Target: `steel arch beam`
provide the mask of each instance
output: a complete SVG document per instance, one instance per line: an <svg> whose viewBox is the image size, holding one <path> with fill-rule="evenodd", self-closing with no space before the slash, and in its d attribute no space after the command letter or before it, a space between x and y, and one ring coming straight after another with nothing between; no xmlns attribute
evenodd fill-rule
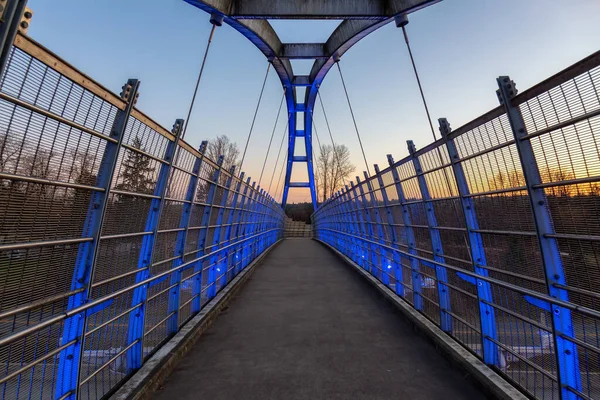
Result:
<svg viewBox="0 0 600 400"><path fill-rule="evenodd" d="M183 0L208 13L215 13L223 16L223 21L248 38L267 58L272 64L279 77L285 91L289 120L288 156L282 206L286 205L290 184L291 174L294 161L295 137L303 136L305 140L307 163L312 202L316 209L317 201L312 162L312 119L317 92L325 76L336 61L357 42L369 34L392 21L396 15L410 13L438 2L442 0L302 0ZM299 43L283 44L267 19L344 19L325 43ZM315 59L310 76L295 76L290 59ZM297 112L304 112L304 131L302 135L297 135ZM307 87L304 99L298 104L295 90L297 86Z"/></svg>

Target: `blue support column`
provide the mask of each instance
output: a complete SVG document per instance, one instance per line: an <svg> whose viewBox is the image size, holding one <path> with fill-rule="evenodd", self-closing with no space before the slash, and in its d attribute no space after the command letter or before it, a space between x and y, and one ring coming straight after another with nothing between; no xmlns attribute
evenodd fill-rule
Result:
<svg viewBox="0 0 600 400"><path fill-rule="evenodd" d="M408 254L416 256L418 254L416 248L416 239L414 233L410 211L406 203L406 199L395 163L392 156L388 154L387 157L392 173L399 201L401 206L404 232L406 237ZM423 310L422 287L422 282L420 278L420 267L419 260L413 257L409 257L409 263L411 270L411 276L413 295L413 303L415 308L422 312ZM397 289L396 293L400 294Z"/></svg>
<svg viewBox="0 0 600 400"><path fill-rule="evenodd" d="M477 232L479 228L474 205L471 197L469 197L470 191L467 181L454 140L449 137L451 131L450 126L445 118L439 119L440 131L447 148L458 190L465 219L469 242L469 246L474 269L477 274L484 277L488 277L487 263L483 241L481 234ZM493 303L491 284L487 281L476 279L480 318L480 327L482 334L482 352L484 363L491 365L498 365L498 346L491 340L497 340L497 334L494 308L484 302Z"/></svg>
<svg viewBox="0 0 600 400"><path fill-rule="evenodd" d="M218 251L220 242L221 230L223 223L223 218L232 181L235 171L235 166L232 166L229 171L229 176L227 179L219 207L213 233L212 244L210 252L215 254L210 257L210 265L208 273L207 291L208 299L212 299L217 293L217 280L221 274L226 276L226 267L223 269L219 260L221 253Z"/></svg>
<svg viewBox="0 0 600 400"><path fill-rule="evenodd" d="M383 179L378 165L374 163L374 168L378 182L380 188L384 206L386 211L386 217L389 236L391 245L397 247L398 243L396 232L394 228L394 220L393 215ZM393 268L395 281L394 285L396 294L404 297L404 288L402 284L402 272L401 259L397 252L392 252L392 256L389 260L389 264L385 268L389 273ZM389 276L384 283L389 285Z"/></svg>
<svg viewBox="0 0 600 400"><path fill-rule="evenodd" d="M232 238L232 233L234 233L234 225L239 217L238 212L237 205L244 177L244 172L242 172L237 182L237 184L234 190L234 195L232 200L231 209L226 223L224 236L223 247L228 246ZM224 287L227 283L229 275L234 276L235 274L236 257L237 253L233 247L227 251L227 260L225 264L225 272L222 276L221 281L221 286ZM243 197L242 199L242 205L243 203Z"/></svg>
<svg viewBox="0 0 600 400"><path fill-rule="evenodd" d="M97 175L96 186L103 189L99 191L93 191L87 213L82 237L92 237L93 241L83 243L79 245L74 272L71 285L71 291L81 291L69 297L67 311L88 303L90 298L91 286L96 265L100 237L118 156L130 114L133 108L139 85L139 81L131 78L124 87L121 96L126 102L124 109L118 110L109 137L107 141ZM64 325L60 342L64 344L76 341L71 345L59 353L57 374L62 378L57 380L55 394L57 398L75 399L79 390L79 378L81 359L83 352L83 336L86 323L86 313L80 313L66 319Z"/></svg>
<svg viewBox="0 0 600 400"><path fill-rule="evenodd" d="M202 163L208 142L204 140L199 148L200 156L195 161L187 190L180 220L179 228L184 230L178 232L175 248L175 256L177 257L173 262L173 268L180 266L184 261L185 246L189 232L189 227L194 199L197 191ZM181 271L175 271L171 276L171 285L175 285L169 293L168 313L170 316L167 322L167 331L168 335L172 335L178 331L179 327L180 294L181 288ZM192 279L193 282L199 279L199 274Z"/></svg>
<svg viewBox="0 0 600 400"><path fill-rule="evenodd" d="M170 171L178 144L181 130L183 126L183 120L179 119L174 124L172 132L175 136L174 141L169 141L160 167L153 195L157 197L152 199L146 220L144 231L149 233L143 237L137 266L136 283L144 280L150 277L150 269L157 237L158 226L161 212L164 204L165 194L169 183ZM134 345L127 351L127 368L130 373L140 368L143 362L143 349L145 314L147 291L147 285L134 289L132 297L132 307L139 306L136 311L130 314L128 329L128 345Z"/></svg>
<svg viewBox="0 0 600 400"><path fill-rule="evenodd" d="M427 221L428 224L434 259L437 263L445 263L445 259L443 255L443 248L436 218L428 187L423 172L419 158L416 155L416 149L414 143L409 140L407 142L410 155L413 163L422 197L424 204ZM446 332L452 332L452 320L451 316L448 312L451 308L449 289L446 284L448 280L446 268L439 265L435 265L435 269L440 309L440 327Z"/></svg>
<svg viewBox="0 0 600 400"><path fill-rule="evenodd" d="M374 191L373 186L366 171L363 172L368 191L371 204L373 208L373 213L375 226L373 231L377 233L377 238L380 243L384 245L385 243L385 236L383 232L383 225ZM378 271L376 276L385 284L389 284L389 276L385 272L390 264L386 252L383 247L379 247L379 259L377 265L379 265L380 271ZM376 249L379 246L375 246Z"/></svg>
<svg viewBox="0 0 600 400"><path fill-rule="evenodd" d="M203 212L200 231L198 237L196 259L206 254L206 242L213 205L214 200L221 171L224 157L221 154L217 162L217 167L214 172L212 177L212 181L208 182L208 191L207 200ZM202 289L202 275L204 260L200 260L194 264L194 282L192 292L191 313L194 314L200 311L201 307Z"/></svg>
<svg viewBox="0 0 600 400"><path fill-rule="evenodd" d="M507 76L500 76L497 81L499 87L498 96L506 111L514 137L525 180L533 214L544 269L548 292L551 297L567 302L569 301L568 291L564 289L567 283L557 240L549 236L555 233L553 223L544 189L540 185L542 181L534 152L530 141L527 137L527 130L520 111L518 105L513 105L512 100L517 92L514 82ZM566 388L569 387L581 392L582 386L577 347L573 342L574 333L571 310L552 303L551 307L553 335L556 352L561 399L566 400L577 400L579 396Z"/></svg>

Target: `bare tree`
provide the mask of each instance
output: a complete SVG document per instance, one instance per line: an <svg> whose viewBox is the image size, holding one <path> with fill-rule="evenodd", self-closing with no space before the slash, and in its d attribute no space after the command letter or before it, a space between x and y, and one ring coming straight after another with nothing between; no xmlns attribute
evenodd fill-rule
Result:
<svg viewBox="0 0 600 400"><path fill-rule="evenodd" d="M6 172L11 161L16 158L21 148L20 143L7 135L8 134L4 133L0 135L0 171Z"/></svg>
<svg viewBox="0 0 600 400"><path fill-rule="evenodd" d="M317 191L321 196L321 202L332 196L338 190L343 187L344 183L356 168L350 161L350 156L349 149L344 145L335 143L335 147L328 145L324 145L320 147L317 159L317 173L315 176Z"/></svg>
<svg viewBox="0 0 600 400"><path fill-rule="evenodd" d="M231 139L226 135L221 135L209 140L206 153L209 159L216 162L219 156L224 155L223 170L228 171L233 166L239 164L239 158L240 152L237 146L237 143L231 141Z"/></svg>

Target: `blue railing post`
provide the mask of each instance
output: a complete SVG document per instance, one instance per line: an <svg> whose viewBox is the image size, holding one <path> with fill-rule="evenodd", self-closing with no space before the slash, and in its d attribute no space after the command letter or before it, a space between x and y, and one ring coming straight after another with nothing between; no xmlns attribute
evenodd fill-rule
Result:
<svg viewBox="0 0 600 400"><path fill-rule="evenodd" d="M248 215L247 213L247 209L249 202L249 196L248 192L250 187L250 182L251 178L248 177L244 185L244 190L237 217L236 216L237 222L235 228L234 238L238 239L244 235L244 225ZM236 275L242 270L243 266L243 253L244 243L235 246L234 267L234 275Z"/></svg>
<svg viewBox="0 0 600 400"><path fill-rule="evenodd" d="M198 236L196 258L203 257L206 253L206 243L215 196L224 158L221 154L218 159L217 163L217 167L213 173L212 180L207 182L208 186L208 191L206 203L204 206L200 230ZM194 281L192 292L191 313L193 314L199 312L201 308L202 292L202 274L205 258L196 262L194 266Z"/></svg>
<svg viewBox="0 0 600 400"><path fill-rule="evenodd" d="M383 245L385 245L385 236L383 230L383 225L379 210L377 201L371 181L366 171L363 172L368 191L371 204L373 208L374 221L375 225L374 234L376 230L377 240ZM381 281L385 284L389 284L389 275L387 275L388 258L386 252L383 247L379 247L379 259L378 264L381 270L377 272L380 276ZM376 249L379 246L375 246Z"/></svg>
<svg viewBox="0 0 600 400"><path fill-rule="evenodd" d="M140 81L131 78L123 87L121 96L126 102L124 109L117 111L108 141L107 141L97 175L96 186L103 190L93 191L87 213L82 237L92 237L93 241L83 243L79 245L74 272L71 285L71 291L78 291L78 293L69 297L67 309L70 310L85 304L89 301L94 272L96 266L100 237L118 156L130 114L133 109ZM79 378L84 342L83 338L84 330L87 320L85 313L80 313L66 319L63 327L61 343L65 344L73 342L73 344L61 351L59 357L57 373L61 378L57 380L55 394L57 398L75 399L79 390Z"/></svg>
<svg viewBox="0 0 600 400"><path fill-rule="evenodd" d="M350 202L358 216L358 220L360 224L362 234L361 237L367 237L368 233L368 229L367 224L365 221L364 215L360 207L360 201L358 197L357 186L356 187L352 181L351 182L352 197L354 200ZM367 242L362 241L359 245L360 249L360 253L358 256L359 260L359 264L363 269L367 270L367 266L368 260L370 256L369 246Z"/></svg>
<svg viewBox="0 0 600 400"><path fill-rule="evenodd" d="M256 189L256 182L252 182L251 189L248 200L248 211L246 220L243 231L244 236L252 236L254 223L256 219L256 215L257 201L258 193ZM251 260L252 241L245 241L242 247L242 270L249 264Z"/></svg>
<svg viewBox="0 0 600 400"><path fill-rule="evenodd" d="M425 179L420 161L416 154L416 149L413 141L407 141L408 148L415 171L424 204L427 222L429 230L433 253L435 262L444 264L445 260L443 253L441 238L429 190ZM435 265L435 270L439 300L440 310L440 327L446 332L452 332L452 319L450 314L448 313L451 309L449 289L446 284L448 280L446 268L439 265Z"/></svg>
<svg viewBox="0 0 600 400"><path fill-rule="evenodd" d="M233 226L236 222L237 212L238 212L237 205L244 177L244 172L242 172L237 180L237 184L234 190L234 194L231 205L231 210L228 216L225 228L224 238L222 246L224 247L228 245L232 238ZM227 283L229 273L231 272L232 277L235 276L236 254L235 248L227 250L227 258L225 264L225 272L222 276L221 285L223 288Z"/></svg>
<svg viewBox="0 0 600 400"><path fill-rule="evenodd" d="M159 221L164 202L166 191L168 187L171 167L179 141L179 137L183 124L183 120L179 119L174 124L172 132L175 137L173 141L169 141L159 171L153 195L157 197L152 199L146 220L144 231L151 233L144 235L138 260L135 281L140 282L150 277L150 272L157 235ZM147 299L147 284L134 289L132 297L132 307L138 307L136 311L130 313L128 329L128 345L132 345L127 354L127 367L129 373L140 368L143 361L143 349L146 297Z"/></svg>
<svg viewBox="0 0 600 400"><path fill-rule="evenodd" d="M344 193L343 197L345 198L346 204L346 212L348 213L351 226L351 233L353 234L352 243L352 247L349 255L358 265L362 266L362 259L358 253L359 241L355 238L360 236L362 233L361 228L359 224L358 218L354 209L352 197L352 193L347 185L345 185Z"/></svg>
<svg viewBox="0 0 600 400"><path fill-rule="evenodd" d="M399 175L392 156L388 153L387 158L391 171L402 212L403 228L407 243L407 250L410 255L417 255L415 234L412 225L412 221L410 211L406 203L406 199ZM423 311L422 286L422 282L420 278L420 267L419 260L413 257L409 257L409 263L411 271L411 276L413 295L413 303L416 310ZM404 295L404 286L402 285L402 293L396 292L397 294Z"/></svg>
<svg viewBox="0 0 600 400"><path fill-rule="evenodd" d="M367 205L365 194L359 177L356 176L357 187L359 191L360 195L360 203L357 197L357 205L363 209L365 217L366 229L368 238L371 240L375 238L373 227L373 221ZM377 265L377 256L376 247L370 242L364 242L369 249L367 256L368 264L368 271L374 275L373 266Z"/></svg>
<svg viewBox="0 0 600 400"><path fill-rule="evenodd" d="M398 246L398 240L394 226L395 224L388 196L385 188L385 184L378 165L374 163L374 168L376 175L386 213L387 226L391 245L394 246ZM385 266L387 272L393 268L395 281L395 293L401 296L404 296L404 289L403 285L401 259L397 252L392 252L392 256L389 260L389 264ZM385 274L388 280L383 282L389 285L389 275Z"/></svg>
<svg viewBox="0 0 600 400"><path fill-rule="evenodd" d="M470 252L474 270L477 274L484 277L488 277L487 262L482 236L478 231L479 227L473 201L469 196L470 190L454 140L450 136L451 129L449 123L444 117L439 120L441 136L446 145L454 174L465 220L468 235ZM476 279L480 319L480 327L482 334L482 352L484 363L491 365L498 365L498 346L493 342L497 340L497 333L494 307L489 304L493 304L492 291L490 283L484 280Z"/></svg>
<svg viewBox="0 0 600 400"><path fill-rule="evenodd" d="M189 232L189 228L193 204L196 194L199 182L199 177L208 142L203 140L199 149L200 157L196 158L188 185L181 215L180 220L179 228L184 230L178 232L176 242L174 255L177 257L173 262L173 269L184 263L184 258L186 243ZM170 335L176 333L179 327L180 296L181 290L181 271L176 271L171 274L171 284L173 287L169 293L168 314L170 316L167 323L167 334ZM200 277L196 276L191 280L193 282Z"/></svg>
<svg viewBox="0 0 600 400"><path fill-rule="evenodd" d="M544 189L540 185L542 181L539 169L531 143L527 137L527 130L518 105L512 105L512 99L517 92L514 82L507 76L502 76L496 79L499 87L498 94L500 102L504 107L513 133L532 209L546 281L548 293L551 297L565 302L569 301L568 291L564 289L567 283L557 240L549 235L555 234L553 223ZM582 386L577 347L573 342L574 333L571 310L553 303L551 307L553 333L561 398L565 400L575 400L581 398L567 388L570 388L581 392Z"/></svg>
<svg viewBox="0 0 600 400"><path fill-rule="evenodd" d="M229 171L229 175L226 181L218 211L213 233L212 244L210 253L214 253L210 258L210 264L208 274L208 287L207 291L208 299L212 299L217 293L217 280L222 271L225 276L227 267L223 272L219 260L221 253L218 251L220 242L221 230L223 222L223 218L229 194L229 192L235 172L235 166L232 166Z"/></svg>
<svg viewBox="0 0 600 400"><path fill-rule="evenodd" d="M354 242L354 238L352 236L355 235L354 228L352 222L352 213L348 206L347 193L346 189L342 189L339 193L339 197L338 212L340 213L340 217L338 219L341 231L347 233L351 236L347 237L343 242L342 249L343 253L348 256L356 262L354 251L353 253Z"/></svg>

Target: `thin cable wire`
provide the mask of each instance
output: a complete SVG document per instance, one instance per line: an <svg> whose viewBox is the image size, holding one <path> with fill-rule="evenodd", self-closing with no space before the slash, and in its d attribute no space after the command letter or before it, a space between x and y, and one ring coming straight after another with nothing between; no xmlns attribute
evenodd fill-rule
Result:
<svg viewBox="0 0 600 400"><path fill-rule="evenodd" d="M403 33L410 58L413 68L423 104L426 112L428 122L430 127L434 142L437 140L435 132L424 93L423 91L418 72L411 49L407 33L405 26L402 26ZM446 167L442 168L448 191L448 197L452 197L453 193L452 188ZM437 151L440 167L444 165L443 158L441 153L440 146L437 146ZM457 218L459 218L458 206L456 202L452 201L454 213ZM466 248L470 248L468 238L464 235L463 236ZM469 251L469 257L471 257L471 253Z"/></svg>
<svg viewBox="0 0 600 400"><path fill-rule="evenodd" d="M402 29L406 44L417 82L422 100L426 113L428 122L430 126L431 132L433 136L434 141L437 140L436 137L435 130L432 123L429 111L420 80L417 69L411 49L410 45L405 26L402 26Z"/></svg>
<svg viewBox="0 0 600 400"><path fill-rule="evenodd" d="M265 157L260 175L258 184L260 185L269 154L273 138L275 133L279 118L282 107L285 97L285 89L281 100L279 107L275 122L270 139Z"/></svg>
<svg viewBox="0 0 600 400"><path fill-rule="evenodd" d="M268 76L271 67L271 63L268 63L268 67L265 75L260 93L258 101L253 118L249 133L247 139L242 157L239 168L240 173L241 172L247 150L249 143L253 130L260 105Z"/></svg>
<svg viewBox="0 0 600 400"><path fill-rule="evenodd" d="M270 192L275 173L277 169L278 162L281 154L282 146L284 142L286 135L287 129L288 131L289 121L290 115L288 115L288 118L282 138L278 152L278 155L273 169L273 173L271 178L267 192ZM272 197L276 198L276 195Z"/></svg>
<svg viewBox="0 0 600 400"><path fill-rule="evenodd" d="M324 107L324 104L321 97L320 92L317 92L317 93L321 106L324 116L329 135L331 140L332 144L333 157L335 157L337 162L337 166L338 172L341 168L341 160L340 160L338 152L336 150L336 146L333 138L328 119L327 114ZM313 127L314 125L314 117L313 119ZM324 193L324 197L328 194Z"/></svg>
<svg viewBox="0 0 600 400"><path fill-rule="evenodd" d="M371 175L364 149L359 132L356 121L351 104L346 86L341 69L339 61L335 64L337 65L340 76L344 90L347 100L356 132L360 146L363 157L368 174Z"/></svg>
<svg viewBox="0 0 600 400"><path fill-rule="evenodd" d="M203 59L197 80L195 88L185 123L181 137L182 141L184 139L190 119L199 86L205 65L209 49L212 42L213 36L217 25L213 23L211 30L208 40Z"/></svg>

